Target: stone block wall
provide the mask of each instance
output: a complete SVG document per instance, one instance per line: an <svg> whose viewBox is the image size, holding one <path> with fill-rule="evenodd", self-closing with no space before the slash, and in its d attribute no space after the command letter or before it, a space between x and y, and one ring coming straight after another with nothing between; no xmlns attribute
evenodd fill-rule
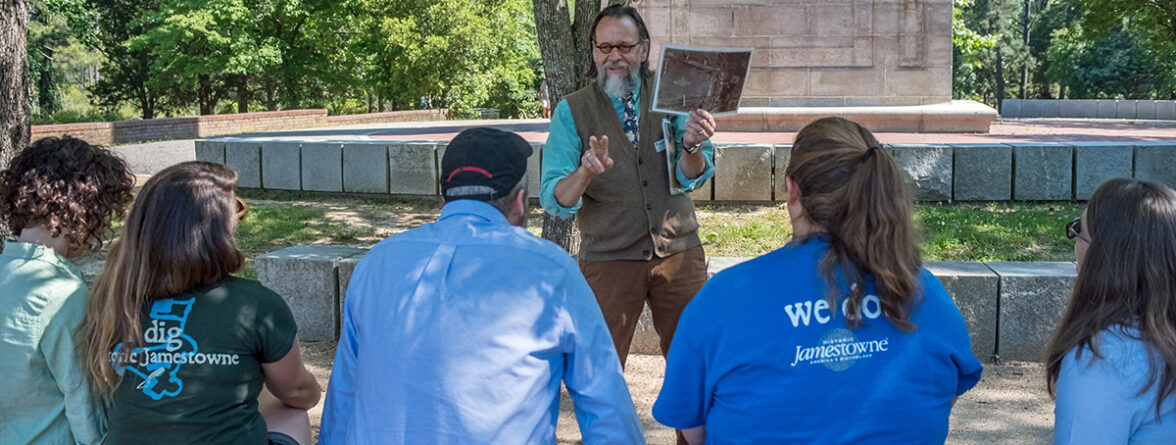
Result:
<svg viewBox="0 0 1176 445"><path fill-rule="evenodd" d="M1115 142L943 144L902 144L885 146L900 165L918 201L1086 200L1101 182L1114 177L1135 177L1176 187L1176 141L1170 142ZM224 163L238 172L241 187L433 196L439 196L440 164L447 144L443 142L304 141L220 138L196 141L196 159ZM717 145L715 177L690 195L696 201L786 201L785 176L791 149L790 145ZM543 145L535 142L533 155L528 161L528 185L531 197L538 198Z"/></svg>
<svg viewBox="0 0 1176 445"><path fill-rule="evenodd" d="M969 332L973 352L980 360L1040 361L1045 348L1068 303L1076 275L1074 263L958 262L929 262L924 265L941 283L958 308ZM342 317L347 289L355 270L367 251L349 247L300 245L261 255L255 260L260 281L283 296L293 311L303 339L310 341L335 340ZM660 354L659 342L648 310L644 310L639 320L631 351L638 354ZM707 259L708 277L749 259L745 257L712 257Z"/></svg>
<svg viewBox="0 0 1176 445"><path fill-rule="evenodd" d="M1149 142L1145 143L1137 143L1134 152L1134 169L1135 177L1145 180L1164 184L1170 187L1176 188L1176 152L1170 144L1163 142Z"/></svg>
<svg viewBox="0 0 1176 445"><path fill-rule="evenodd" d="M915 194L915 199L921 201L948 201L952 200L953 180L953 148L946 145L935 145L897 144L888 146L906 175L907 180Z"/></svg>
<svg viewBox="0 0 1176 445"><path fill-rule="evenodd" d="M1000 114L1002 118L1088 118L1138 120L1176 120L1176 101L1166 100L1125 100L1103 99L1092 100L1078 99L1003 99Z"/></svg>
<svg viewBox="0 0 1176 445"><path fill-rule="evenodd" d="M438 179L440 170L438 160L442 158L437 152L437 143L400 143L389 146L389 191L393 194L428 195L439 195Z"/></svg>
<svg viewBox="0 0 1176 445"><path fill-rule="evenodd" d="M246 188L262 188L261 149L263 143L254 141L226 141L224 158L226 166L236 171L238 175L238 186ZM197 158L200 160L214 162L213 160ZM197 151L198 156L201 151Z"/></svg>
<svg viewBox="0 0 1176 445"><path fill-rule="evenodd" d="M953 195L955 200L972 201L1009 200L1012 196L1012 148L1002 144L953 144Z"/></svg>
<svg viewBox="0 0 1176 445"><path fill-rule="evenodd" d="M1067 200L1072 199L1073 148L1068 145L1053 143L1011 143L1014 164L1013 199L1018 200Z"/></svg>
<svg viewBox="0 0 1176 445"><path fill-rule="evenodd" d="M1053 262L991 262L986 264L999 278L999 312L997 352L1002 360L1027 361L1041 361L1054 331L1069 302L1077 274L1075 263Z"/></svg>
<svg viewBox="0 0 1176 445"><path fill-rule="evenodd" d="M338 278L339 263L344 259L362 253L363 249L339 246L315 246L299 245L260 255L254 260L259 282L282 296L291 308L302 339L306 341L331 341L337 338L340 320L338 314L340 288Z"/></svg>
<svg viewBox="0 0 1176 445"><path fill-rule="evenodd" d="M389 167L388 146L384 144L362 143L347 143L342 145L343 163L343 191L357 193L389 193Z"/></svg>
<svg viewBox="0 0 1176 445"><path fill-rule="evenodd" d="M715 158L714 199L728 201L772 201L772 172L773 154L771 145L730 145L716 147Z"/></svg>
<svg viewBox="0 0 1176 445"><path fill-rule="evenodd" d="M997 352L998 307L999 295L999 276L983 263L977 262L928 262L923 266L938 278L959 309L969 331L972 349L975 356L984 361L989 361Z"/></svg>
<svg viewBox="0 0 1176 445"><path fill-rule="evenodd" d="M301 142L271 142L262 145L261 152L261 168L262 188L285 190L302 190L302 163ZM307 162L314 168L334 169L336 162L326 162L330 165L320 167L316 166L317 162L311 162Z"/></svg>
<svg viewBox="0 0 1176 445"><path fill-rule="evenodd" d="M1133 177L1134 148L1102 142L1075 142L1070 144L1074 149L1074 200L1089 200L1098 186L1107 180L1118 177Z"/></svg>
<svg viewBox="0 0 1176 445"><path fill-rule="evenodd" d="M302 190L314 191L337 192L343 191L343 162L342 143L321 142L302 144L300 156L304 160L313 160L321 162L300 162L302 182Z"/></svg>

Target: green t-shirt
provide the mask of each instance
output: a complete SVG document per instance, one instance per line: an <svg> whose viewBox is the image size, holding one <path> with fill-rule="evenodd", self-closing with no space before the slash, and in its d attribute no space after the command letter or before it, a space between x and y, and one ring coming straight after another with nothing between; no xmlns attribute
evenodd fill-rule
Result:
<svg viewBox="0 0 1176 445"><path fill-rule="evenodd" d="M109 430L106 442L114 445L143 443L160 444L267 444L265 421L258 412L256 399L263 385L264 375L260 364L278 361L291 350L297 329L289 307L279 296L256 281L230 277L214 287L152 302L141 313L144 347L125 351L122 344L116 346L110 357L123 377L108 412Z"/></svg>

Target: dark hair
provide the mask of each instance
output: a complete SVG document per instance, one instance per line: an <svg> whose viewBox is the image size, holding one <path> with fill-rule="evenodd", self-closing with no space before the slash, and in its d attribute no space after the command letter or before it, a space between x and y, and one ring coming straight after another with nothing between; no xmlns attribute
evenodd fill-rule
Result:
<svg viewBox="0 0 1176 445"><path fill-rule="evenodd" d="M0 176L0 207L7 216L9 227L15 236L26 228L43 226L55 237L67 233L70 249L97 250L101 247L112 218L122 216L131 199L134 180L125 162L112 152L99 146L89 144L83 140L66 136L62 138L47 137L37 141L17 154Z"/></svg>
<svg viewBox="0 0 1176 445"><path fill-rule="evenodd" d="M1053 395L1063 361L1069 351L1076 350L1075 357L1081 357L1084 349L1088 349L1101 360L1098 338L1101 332L1115 325L1137 329L1138 339L1146 345L1150 364L1149 378L1139 394L1157 385L1156 411L1159 416L1161 403L1176 392L1176 191L1163 185L1135 179L1119 178L1102 183L1092 196L1085 217L1088 245L1069 305L1055 332L1046 354L1047 387Z"/></svg>
<svg viewBox="0 0 1176 445"><path fill-rule="evenodd" d="M639 41L646 44L650 41L650 35L643 19L635 8L621 4L615 4L607 7L599 12L595 18L589 32L590 45L589 50L591 52L596 43L595 38L595 33L599 23L604 17L609 17L620 19L627 17L631 18L637 26L638 31ZM594 61L590 58L588 69L585 74L585 77L596 79L598 71ZM648 53L647 57L641 61L640 70L640 75L649 75L648 58Z"/></svg>
<svg viewBox="0 0 1176 445"><path fill-rule="evenodd" d="M804 212L801 216L816 225L829 240L830 248L821 261L821 270L828 285L830 306L838 299L839 281L835 275L839 267L849 289L846 308L847 324L851 327L860 325L859 308L865 293L864 278L867 274L874 277L877 296L887 318L899 328L909 332L917 328L909 320L910 306L920 289L918 279L921 267L921 257L913 221L913 199L902 172L892 155L882 149L870 131L854 122L838 117L826 117L810 123L797 134L785 175L796 182Z"/></svg>
<svg viewBox="0 0 1176 445"><path fill-rule="evenodd" d="M113 245L103 272L95 284L81 328L84 366L93 378L95 392L108 396L117 386L120 378L112 368L110 354L115 344L124 343L132 348L141 343L140 316L143 307L150 302L216 284L244 266L244 258L236 246L233 236L236 220L235 192L237 181L236 173L221 164L192 161L171 166L151 177L141 190L129 215L120 240Z"/></svg>

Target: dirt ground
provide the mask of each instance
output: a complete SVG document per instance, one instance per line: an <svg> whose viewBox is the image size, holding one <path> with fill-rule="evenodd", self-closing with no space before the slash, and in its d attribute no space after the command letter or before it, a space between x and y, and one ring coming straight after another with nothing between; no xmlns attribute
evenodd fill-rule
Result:
<svg viewBox="0 0 1176 445"><path fill-rule="evenodd" d="M1052 439L1053 402L1045 390L1042 365L1034 363L1006 363L997 365L986 365L983 378L978 385L959 399L952 413L948 445L1031 444L1047 443ZM645 432L647 442L652 445L674 444L674 430L658 424L649 412L659 392L664 371L664 361L661 356L633 355L627 360L626 379ZM326 388L333 362L335 346L334 342L303 343L303 358L322 386ZM559 444L581 444L579 432L571 402L565 393L561 399L557 436ZM321 402L310 414L313 432L316 437L321 419Z"/></svg>

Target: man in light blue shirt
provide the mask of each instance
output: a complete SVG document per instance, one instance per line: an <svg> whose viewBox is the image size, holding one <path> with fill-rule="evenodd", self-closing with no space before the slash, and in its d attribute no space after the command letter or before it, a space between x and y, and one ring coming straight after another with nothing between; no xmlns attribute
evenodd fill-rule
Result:
<svg viewBox="0 0 1176 445"><path fill-rule="evenodd" d="M442 161L442 192L446 201L438 221L391 237L377 244L358 265L347 289L341 334L323 413L320 442L324 444L419 443L554 444L561 380L572 397L584 444L640 444L645 442L608 330L591 291L572 258L557 246L526 232L526 160L533 150L518 135L487 128L463 130L449 145Z"/></svg>

